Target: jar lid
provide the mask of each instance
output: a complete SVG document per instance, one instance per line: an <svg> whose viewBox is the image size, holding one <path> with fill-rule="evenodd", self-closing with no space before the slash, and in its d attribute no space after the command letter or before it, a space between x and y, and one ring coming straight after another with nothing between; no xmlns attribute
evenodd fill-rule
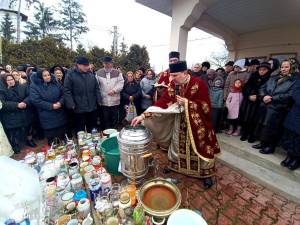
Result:
<svg viewBox="0 0 300 225"><path fill-rule="evenodd" d="M122 192L120 195L119 199L121 204L125 204L129 203L130 199L130 196L128 192Z"/></svg>
<svg viewBox="0 0 300 225"><path fill-rule="evenodd" d="M62 200L65 201L71 200L73 198L74 194L73 192L67 192L62 196Z"/></svg>

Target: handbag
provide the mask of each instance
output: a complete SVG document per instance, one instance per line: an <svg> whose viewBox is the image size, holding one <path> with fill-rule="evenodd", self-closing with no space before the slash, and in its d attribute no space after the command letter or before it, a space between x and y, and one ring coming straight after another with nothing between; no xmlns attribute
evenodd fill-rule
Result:
<svg viewBox="0 0 300 225"><path fill-rule="evenodd" d="M131 101L127 107L125 108L127 108L127 112L125 120L129 122L131 122L137 115L136 108L133 102Z"/></svg>

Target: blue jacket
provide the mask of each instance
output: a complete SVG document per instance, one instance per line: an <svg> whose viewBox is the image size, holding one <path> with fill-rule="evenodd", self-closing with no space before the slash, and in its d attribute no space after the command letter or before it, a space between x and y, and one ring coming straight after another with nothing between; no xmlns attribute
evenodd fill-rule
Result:
<svg viewBox="0 0 300 225"><path fill-rule="evenodd" d="M49 83L45 83L41 78L34 74L31 79L32 82L30 86L30 96L32 104L36 107L38 112L41 125L43 129L51 129L60 127L66 124L66 119L64 109L62 108L54 110L53 105L54 103L59 102L63 105L63 89L61 85L56 81L55 77L51 75L51 80Z"/></svg>
<svg viewBox="0 0 300 225"><path fill-rule="evenodd" d="M223 88L215 87L211 87L209 90L210 97L211 103L212 108L223 108L224 104L224 90Z"/></svg>
<svg viewBox="0 0 300 225"><path fill-rule="evenodd" d="M293 94L294 104L288 114L286 118L284 123L284 127L300 135L300 78L298 78L293 88Z"/></svg>

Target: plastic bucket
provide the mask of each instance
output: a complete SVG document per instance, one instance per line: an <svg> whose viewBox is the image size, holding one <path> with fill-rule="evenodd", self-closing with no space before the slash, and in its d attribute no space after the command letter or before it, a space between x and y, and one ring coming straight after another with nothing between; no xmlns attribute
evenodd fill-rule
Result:
<svg viewBox="0 0 300 225"><path fill-rule="evenodd" d="M120 159L120 154L119 147L117 139L117 137L112 137L104 140L101 144L101 148L103 153L104 153L104 157L105 167L110 174L115 175L121 175L121 174L118 170Z"/></svg>

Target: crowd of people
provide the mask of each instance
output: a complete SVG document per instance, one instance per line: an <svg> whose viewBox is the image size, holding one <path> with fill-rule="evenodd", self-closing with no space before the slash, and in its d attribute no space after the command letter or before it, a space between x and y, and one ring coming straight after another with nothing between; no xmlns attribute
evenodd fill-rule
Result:
<svg viewBox="0 0 300 225"><path fill-rule="evenodd" d="M56 65L51 68L37 68L28 64L15 67L8 65L0 67L1 77L0 90L1 112L1 122L8 140L15 153L19 153L23 143L31 147L36 147L34 139L47 137L49 146L56 138L64 139L65 135L72 136L79 131L85 130L89 132L94 128L102 130L124 126L129 104L135 105L136 115L142 114L149 106L153 105L168 88L172 80L168 70L157 74L151 69L140 68L136 71L122 71L113 67L113 60L109 55L103 58L103 67L96 71L85 56L76 57L74 67L69 69ZM263 154L272 154L277 146L283 147L287 151L287 156L281 165L293 170L300 166L300 96L299 64L297 60L293 58L280 62L274 57L265 62L261 62L256 59L240 59L235 62L229 61L224 66L215 70L210 68L210 62L197 63L186 72L191 76L198 78L205 82L209 91L212 113L212 122L215 133L224 132L228 135L239 136L241 141L252 143L260 141L252 147ZM169 52L169 63L173 64L179 61L180 57L179 52Z"/></svg>

